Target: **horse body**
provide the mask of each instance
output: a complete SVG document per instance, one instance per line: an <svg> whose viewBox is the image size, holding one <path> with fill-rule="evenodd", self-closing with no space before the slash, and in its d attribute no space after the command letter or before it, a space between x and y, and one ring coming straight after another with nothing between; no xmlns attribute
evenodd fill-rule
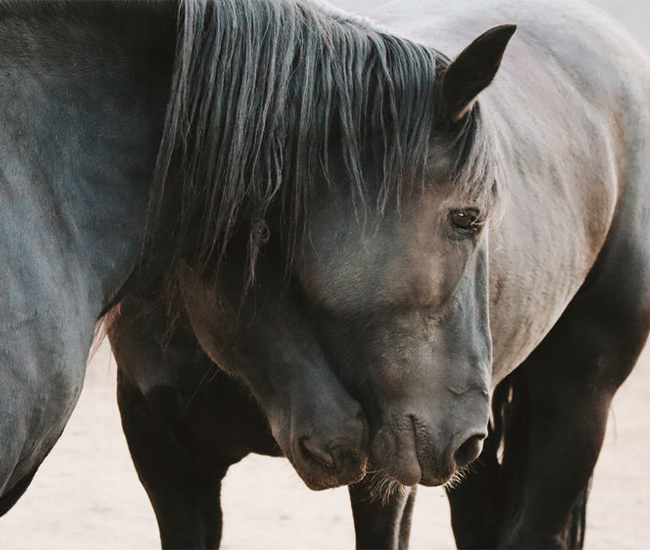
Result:
<svg viewBox="0 0 650 550"><path fill-rule="evenodd" d="M3 419L1 426L0 496L11 491L16 484L32 475L60 435L81 391L86 363L96 323L130 275L141 253L148 190L167 92L154 67L173 59L156 46L157 34L141 28L142 20L108 5L87 6L77 25L72 25L69 11L53 5L46 11L28 3L6 3L0 15L0 72L2 172L0 179L2 245L0 252L3 274L0 283L3 322L0 328L0 397ZM3 513L19 494L1 502ZM148 9L148 22L155 15ZM114 39L122 33L123 43Z"/></svg>
<svg viewBox="0 0 650 550"><path fill-rule="evenodd" d="M572 547L582 545L588 483L599 451L611 398L631 369L648 333L647 246L643 230L649 199L647 187L650 72L647 59L625 35L589 9L556 4L492 2L451 6L428 2L393 3L373 14L399 33L451 55L484 28L510 20L521 26L493 86L480 96L480 111L484 127L493 137L491 144L503 213L473 245L459 239L452 244L437 233L450 205L459 209L478 197L444 182L450 150L433 148L432 180L421 193L404 194L400 208L377 209L351 201L346 183L335 182L326 192L319 192L306 223L307 242L297 250L294 274L328 359L350 393L362 404L370 422L372 463L404 483L438 484L447 479L455 467L471 461L481 450L481 440L487 435L481 462L458 489L450 491L454 529L459 547ZM365 511L368 486L352 488L359 533L386 530L372 543L394 548L407 528L409 504L402 493ZM162 483L154 489L156 469L146 455L136 459L152 494L183 492ZM135 414L121 409L133 449L152 412ZM486 434L488 391L494 391L494 422ZM218 489L199 505L191 500L188 507L218 506ZM469 98L457 117L468 116L475 98ZM215 345L205 336L199 340L204 348ZM621 262L630 262L635 268L621 272ZM503 461L496 456L501 443L506 450ZM186 303L190 310L209 300Z"/></svg>
<svg viewBox="0 0 650 550"><path fill-rule="evenodd" d="M383 459L391 474L408 483L427 459L425 455L445 446L422 435L430 419L402 428L395 430L412 434L399 455L392 456L387 430L376 430L395 403L410 411L437 405L444 421L468 423L469 415L485 414L483 401L461 401L466 389L504 388L495 394L495 416L505 415L501 424L491 427L480 465L459 488L450 492L455 533L460 547L579 547L584 539L584 510L589 480L599 451L611 397L630 371L648 334L647 251L643 230L649 198L647 188L649 112L648 59L623 34L589 10L562 6L561 18L550 10L557 4L513 4L490 2L473 9L413 2L396 4L374 14L404 35L452 54L485 27L510 19L521 27L494 85L481 96L480 105L485 124L494 132L504 214L483 239L474 256L421 235L436 228L432 218L447 188L428 189L419 200L404 198L401 215L382 212L375 233L361 226L359 212L337 188L320 201L307 222L308 244L298 253L297 276L311 306L324 311L325 323L315 325L334 343L324 347L345 384L362 403L374 426L374 465ZM449 287L460 293L452 317L479 323L474 333L465 332L470 323L440 332L449 315L434 322L435 344L446 346L441 356L428 357L429 368L445 369L441 384L457 378L463 385L448 388L456 397L430 390L425 378L409 378L427 350L417 351L417 325L391 320L386 312L415 300L419 309L442 300ZM374 367L363 380L374 385L374 396L363 396L359 365L366 361ZM465 259L464 273L453 262L436 268L430 247L436 254ZM364 309L378 314L385 326L377 328L363 314ZM487 323L488 297L491 349L481 349ZM403 494L379 511L404 507ZM387 547L398 543L394 527L383 540ZM506 459L500 463L496 452L505 438ZM487 377L482 368L492 352L492 372ZM439 483L435 470L421 479L427 483ZM471 295L468 280L479 281L477 295ZM481 369L467 369L466 357L481 364ZM489 269L489 293L479 289ZM327 326L331 315L343 330ZM376 403L398 387L391 400ZM402 338L399 346L387 347L397 336ZM623 261L635 267L621 273ZM397 350L386 366L380 363ZM516 378L505 379L517 367Z"/></svg>

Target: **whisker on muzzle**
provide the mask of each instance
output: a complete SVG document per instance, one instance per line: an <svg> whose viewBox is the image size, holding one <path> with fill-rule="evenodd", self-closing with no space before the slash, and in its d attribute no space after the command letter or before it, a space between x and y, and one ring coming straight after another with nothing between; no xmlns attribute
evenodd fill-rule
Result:
<svg viewBox="0 0 650 550"><path fill-rule="evenodd" d="M372 501L379 502L385 507L396 494L407 492L411 488L402 484L385 471L381 470L376 473L372 478L370 482L369 494Z"/></svg>
<svg viewBox="0 0 650 550"><path fill-rule="evenodd" d="M472 471L469 465L455 471L447 482L442 486L446 491L456 489L462 482Z"/></svg>

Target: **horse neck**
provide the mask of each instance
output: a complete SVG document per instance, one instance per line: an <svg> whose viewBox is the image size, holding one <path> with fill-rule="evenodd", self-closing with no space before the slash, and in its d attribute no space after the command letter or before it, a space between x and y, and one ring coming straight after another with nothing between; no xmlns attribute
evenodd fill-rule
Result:
<svg viewBox="0 0 650 550"><path fill-rule="evenodd" d="M50 2L46 5L27 3L3 4L0 20L0 73L0 125L5 129L0 135L0 202L6 215L0 216L0 229L16 238L8 240L7 258L20 264L35 288L42 288L44 264L63 293L72 288L87 300L86 309L97 317L116 295L139 260L146 221L146 205L165 113L175 40L174 6L170 3Z"/></svg>

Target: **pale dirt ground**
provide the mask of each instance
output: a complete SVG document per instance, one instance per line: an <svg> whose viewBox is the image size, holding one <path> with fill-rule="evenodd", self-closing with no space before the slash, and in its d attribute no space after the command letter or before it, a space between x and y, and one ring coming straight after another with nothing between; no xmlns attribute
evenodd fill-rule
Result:
<svg viewBox="0 0 650 550"><path fill-rule="evenodd" d="M30 489L11 512L0 520L0 550L135 550L156 548L158 541L154 516L130 460L120 425L115 400L115 366L105 345L90 363L85 391L64 435L42 467ZM353 547L352 521L345 488L315 494L304 487L286 460L252 456L230 470L223 492L225 523L223 549L300 549L327 550ZM610 419L608 434L597 468L589 510L587 550L650 549L650 348L617 396ZM412 549L453 549L446 499L441 490L420 488L415 510ZM646 46L650 44L650 0L594 0L602 7L624 22ZM362 10L377 6L382 0L339 0L334 2L344 8Z"/></svg>
<svg viewBox="0 0 650 550"><path fill-rule="evenodd" d="M30 489L9 514L0 520L0 550L62 549L71 550L130 550L153 549L157 547L157 529L152 511L131 463L119 422L115 397L115 366L105 345L90 363L86 386L78 406L63 436L37 475ZM309 491L298 478L286 460L252 456L231 469L226 479L223 496L225 522L223 548L252 550L295 549L331 550L353 547L353 530L346 489L339 489L317 493ZM616 398L603 451L597 468L589 510L587 549L595 550L650 548L650 471L648 458L650 451L650 347ZM412 549L444 550L453 548L446 500L441 490L421 487L416 505Z"/></svg>

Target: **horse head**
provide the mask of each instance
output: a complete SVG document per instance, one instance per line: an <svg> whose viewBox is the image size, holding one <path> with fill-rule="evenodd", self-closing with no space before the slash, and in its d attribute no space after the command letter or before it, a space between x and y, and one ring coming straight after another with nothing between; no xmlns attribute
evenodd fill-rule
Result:
<svg viewBox="0 0 650 550"><path fill-rule="evenodd" d="M268 422L276 442L306 484L313 489L323 489L355 482L365 475L368 441L366 421L359 404L348 394L325 360L320 346L309 329L310 323L291 291L283 285L282 269L272 269L273 258L260 258L256 267L257 283L251 288L246 287L246 259L240 248L234 246L226 261L219 265L218 273L199 273L187 265L181 266L178 279L184 307L195 335L203 349L218 367L243 383L253 394Z"/></svg>
<svg viewBox="0 0 650 550"><path fill-rule="evenodd" d="M405 485L446 483L454 473L479 457L489 422L492 349L488 312L488 253L489 221L494 218L498 197L496 148L491 140L488 124L476 104L476 96L493 80L514 27L506 26L487 31L442 71L435 126L421 184L404 189L398 201L351 201L344 185L332 184L316 195L296 264L297 278L316 321L316 329L331 362L346 387L362 405L370 421L371 441L371 464Z"/></svg>

